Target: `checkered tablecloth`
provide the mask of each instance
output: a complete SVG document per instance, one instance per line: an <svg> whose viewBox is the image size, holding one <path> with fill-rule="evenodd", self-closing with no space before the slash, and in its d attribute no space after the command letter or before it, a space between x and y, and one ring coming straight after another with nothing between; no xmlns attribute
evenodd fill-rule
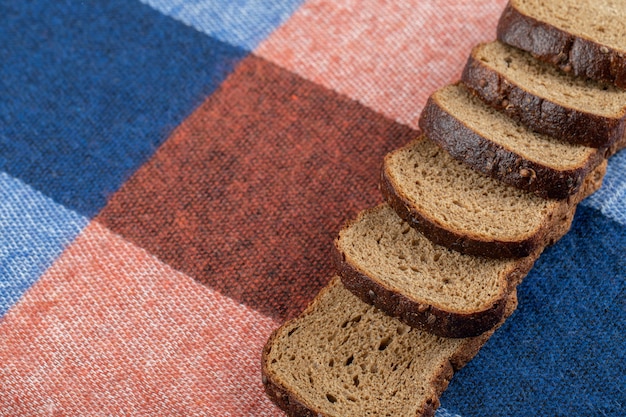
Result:
<svg viewBox="0 0 626 417"><path fill-rule="evenodd" d="M458 78L472 45L493 39L504 1L310 0L6 0L0 1L0 416L281 416L263 393L260 372L260 350L271 331L300 312L332 275L331 243L342 223L360 210L383 201L376 186L383 155L417 136L417 120L430 92ZM612 157L603 189L580 206L571 233L546 251L519 290L520 307L467 367L457 374L444 396L437 416L626 416L626 152Z"/></svg>

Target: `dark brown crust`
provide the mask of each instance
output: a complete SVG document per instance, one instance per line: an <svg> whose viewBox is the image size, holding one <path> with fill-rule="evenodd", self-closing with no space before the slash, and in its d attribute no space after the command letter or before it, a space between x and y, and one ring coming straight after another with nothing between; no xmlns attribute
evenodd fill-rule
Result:
<svg viewBox="0 0 626 417"><path fill-rule="evenodd" d="M297 400L288 390L272 380L267 374L264 366L263 371L263 380L265 391L269 398L282 410L289 416L296 417L315 417L324 416L323 414L311 410Z"/></svg>
<svg viewBox="0 0 626 417"><path fill-rule="evenodd" d="M622 138L625 132L626 119L623 113L616 118L607 118L565 107L532 94L497 72L482 63L480 59L474 57L474 50L468 59L462 75L462 80L464 84L486 103L496 109L504 112L510 117L537 132L570 142L597 148L605 148Z"/></svg>
<svg viewBox="0 0 626 417"><path fill-rule="evenodd" d="M419 211L413 207L406 197L396 187L384 168L381 179L381 191L385 199L400 217L435 243L465 254L484 256L494 258L520 258L528 256L542 244L537 232L528 238L513 242L495 240L483 240L476 236L463 235L447 229L426 214Z"/></svg>
<svg viewBox="0 0 626 417"><path fill-rule="evenodd" d="M336 272L341 278L344 286L364 302L373 305L388 315L396 318L410 326L421 329L442 337L453 338L460 338L477 336L491 329L502 320L509 294L515 287L508 284L512 282L519 282L530 270L537 256L524 258L502 278L505 282L503 286L504 291L494 299L492 304L482 310L468 313L448 311L426 302L420 302L386 286L380 281L368 276L366 272L359 269L346 253L341 250L336 239L333 255ZM346 227L350 226L350 221Z"/></svg>
<svg viewBox="0 0 626 417"><path fill-rule="evenodd" d="M454 373L470 361L494 332L495 328L479 336L466 339L447 361L443 362L438 372L433 374L430 383L433 388L433 395L422 404L422 408L415 417L433 417L440 404L439 397L447 387ZM327 415L306 406L296 393L281 385L280 381L274 380L267 367L268 356L272 348L274 341L284 328L290 326L297 318L287 322L273 332L263 349L261 361L262 382L266 393L271 400L290 417L328 417ZM330 284L324 288L299 317L310 313L315 307L320 294L334 284L332 279ZM516 300L515 291L510 297L505 312L506 318L515 310Z"/></svg>
<svg viewBox="0 0 626 417"><path fill-rule="evenodd" d="M432 140L449 153L452 157L465 163L473 169L516 187L536 194L544 198L555 199L564 199L578 191L586 175L602 161L603 152L596 152L591 156L579 167L561 170L533 161L526 159L513 151L493 142L477 133L441 107L434 96L431 96L422 112L419 122L420 129Z"/></svg>
<svg viewBox="0 0 626 417"><path fill-rule="evenodd" d="M574 35L547 23L538 20L524 14L509 3L506 7L500 18L497 29L497 39L503 42L529 52L539 59L554 65L577 76L586 77L615 85L622 88L626 88L626 51L620 51L586 38Z"/></svg>
<svg viewBox="0 0 626 417"><path fill-rule="evenodd" d="M563 236L569 229L578 203L600 187L606 168L606 160L588 175L578 193L560 201L554 200L555 208L550 218L536 229L530 236L522 237L516 241L505 241L496 239L486 240L476 235L464 234L451 230L417 209L403 193L399 186L395 185L387 170L388 157L386 157L381 176L381 191L385 199L400 217L435 243L462 253L493 258L523 258L542 251L544 247L553 244ZM429 140L422 136L422 140Z"/></svg>
<svg viewBox="0 0 626 417"><path fill-rule="evenodd" d="M607 159L613 155L617 152L625 148L626 148L626 130L625 133L622 138L617 141L612 145L605 151L605 158L608 158Z"/></svg>
<svg viewBox="0 0 626 417"><path fill-rule="evenodd" d="M371 278L356 268L350 261L345 259L345 254L336 248L335 255L336 273L341 276L344 286L366 303L372 304L389 315L397 318L409 326L421 329L443 337L455 338L476 336L488 330L501 320L504 310L506 294L496 300L484 310L468 314L447 312L427 303L421 303L387 287L380 282Z"/></svg>

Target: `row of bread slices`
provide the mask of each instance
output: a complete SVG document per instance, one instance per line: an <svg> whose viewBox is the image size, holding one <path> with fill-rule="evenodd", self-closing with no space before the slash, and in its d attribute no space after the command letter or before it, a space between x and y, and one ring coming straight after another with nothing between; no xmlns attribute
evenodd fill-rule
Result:
<svg viewBox="0 0 626 417"><path fill-rule="evenodd" d="M618 70L626 65L626 30L613 20L626 18L626 8L598 10L598 3L565 1L559 7L532 0L511 0L499 22L497 42L476 46L469 57L460 83L444 87L430 97L419 120L423 136L385 157L381 185L387 204L364 211L342 229L335 243L337 274L301 316L285 324L272 335L263 352L263 379L268 395L291 416L432 416L453 372L467 362L516 306L516 288L547 244L552 244L569 230L577 203L600 187L606 166L606 158L625 145L626 91L626 72ZM571 50L561 50L552 55L530 49L534 43L542 47L566 35L579 41L563 43L571 49L576 42L591 42L598 58L621 59L613 78L576 70L580 66ZM606 14L602 30L595 43L580 34L566 32L571 26L590 31L580 21L602 11ZM596 75L603 83L565 73L563 69L587 76Z"/></svg>

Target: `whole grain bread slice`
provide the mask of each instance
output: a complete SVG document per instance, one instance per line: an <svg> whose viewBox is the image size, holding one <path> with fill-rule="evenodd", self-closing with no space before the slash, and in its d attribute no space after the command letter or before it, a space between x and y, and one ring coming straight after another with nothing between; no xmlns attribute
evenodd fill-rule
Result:
<svg viewBox="0 0 626 417"><path fill-rule="evenodd" d="M418 417L433 416L439 405L439 396L446 389L453 374L471 360L494 331L472 338L443 338L408 326L365 303L344 288L339 278L335 276L300 316L284 324L271 335L262 353L262 379L267 395L291 417ZM507 306L507 316L515 309L517 301L513 292Z"/></svg>
<svg viewBox="0 0 626 417"><path fill-rule="evenodd" d="M588 175L578 193L563 200L544 199L533 194L510 186L476 171L454 158L423 135L406 146L388 154L384 160L381 184L381 189L387 201L402 218L434 242L463 253L495 258L522 257L528 256L561 238L569 229L577 203L600 187L606 168L606 160Z"/></svg>
<svg viewBox="0 0 626 417"><path fill-rule="evenodd" d="M589 172L602 162L604 152L594 148L569 143L532 131L476 98L462 83L441 88L431 95L420 117L419 126L426 135L456 159L464 162L474 169L518 188L530 191L544 198L562 199L576 193Z"/></svg>
<svg viewBox="0 0 626 417"><path fill-rule="evenodd" d="M497 36L500 41L532 53L536 57L577 76L587 77L616 85L626 89L626 5L623 1L605 0L565 0L555 1L531 0L510 0L499 20L497 31Z"/></svg>
<svg viewBox="0 0 626 417"><path fill-rule="evenodd" d="M579 78L562 72L552 66L534 58L528 53L500 42L495 42L478 45L473 49L462 74L462 80L475 94L492 107L505 112L509 116L535 131L570 142L598 148L607 148L624 137L626 130L626 91L591 80Z"/></svg>
<svg viewBox="0 0 626 417"><path fill-rule="evenodd" d="M443 337L465 337L476 336L494 327L503 317L507 299L531 268L537 255L519 259L495 259L463 254L436 244L412 228L387 205L383 205L361 212L356 219L347 223L335 241L335 262L338 274L342 279L344 286L366 303L372 304L387 314L409 325Z"/></svg>

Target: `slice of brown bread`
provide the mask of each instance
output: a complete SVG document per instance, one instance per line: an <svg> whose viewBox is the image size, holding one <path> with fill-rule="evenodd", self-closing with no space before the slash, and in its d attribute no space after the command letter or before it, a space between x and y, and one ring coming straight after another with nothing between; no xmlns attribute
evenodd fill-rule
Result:
<svg viewBox="0 0 626 417"><path fill-rule="evenodd" d="M503 183L471 169L463 163L454 159L423 135L417 140L385 156L381 185L381 189L387 201L402 218L436 243L464 253L499 258L528 256L556 241L568 231L578 202L600 187L606 167L606 160L589 174L578 193L563 200L547 200Z"/></svg>
<svg viewBox="0 0 626 417"><path fill-rule="evenodd" d="M626 129L626 91L591 80L587 80L563 73L556 68L534 58L526 52L497 41L490 43L477 45L472 51L463 72L462 81L485 102L535 131L570 142L600 148L609 147L624 136Z"/></svg>
<svg viewBox="0 0 626 417"><path fill-rule="evenodd" d="M626 88L626 5L623 1L603 0L566 0L554 1L532 0L510 0L498 23L497 36L501 41L529 52L539 58L575 75L592 78Z"/></svg>
<svg viewBox="0 0 626 417"><path fill-rule="evenodd" d="M267 395L290 416L295 417L390 417L410 417L433 416L439 405L439 396L446 388L454 373L468 362L488 339L492 332L473 338L454 339L442 338L408 326L363 302L344 287L336 276L317 296L302 314L276 330L269 339L262 353L262 378ZM513 293L506 309L508 315L515 309L516 299Z"/></svg>
<svg viewBox="0 0 626 417"><path fill-rule="evenodd" d="M602 162L604 152L597 149L558 140L546 135L536 133L484 103L473 95L462 83L442 88L431 95L420 117L419 125L426 136L448 152L453 157L464 162L474 169L518 188L530 191L545 198L563 199L577 192L587 174Z"/></svg>
<svg viewBox="0 0 626 417"><path fill-rule="evenodd" d="M463 254L436 244L411 227L397 215L392 208L385 204L375 208L363 211L356 219L347 223L335 241L335 258L338 274L347 288L362 300L409 325L443 337L465 337L476 336L492 328L502 319L508 297L531 268L537 256L515 259L495 259Z"/></svg>

